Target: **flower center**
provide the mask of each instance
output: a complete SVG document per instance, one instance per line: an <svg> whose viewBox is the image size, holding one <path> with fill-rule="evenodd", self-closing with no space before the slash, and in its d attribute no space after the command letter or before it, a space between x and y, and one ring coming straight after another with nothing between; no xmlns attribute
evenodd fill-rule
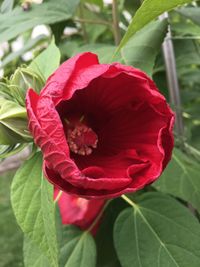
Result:
<svg viewBox="0 0 200 267"><path fill-rule="evenodd" d="M67 132L67 138L69 147L71 151L77 154L82 155L89 155L92 153L93 149L97 147L98 138L95 132L90 128L84 124L82 123L80 123L76 125L73 130L71 129L70 128Z"/></svg>

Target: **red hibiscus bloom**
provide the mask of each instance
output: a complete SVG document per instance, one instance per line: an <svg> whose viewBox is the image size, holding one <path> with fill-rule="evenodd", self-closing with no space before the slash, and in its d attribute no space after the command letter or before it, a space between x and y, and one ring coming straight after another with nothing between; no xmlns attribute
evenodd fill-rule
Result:
<svg viewBox="0 0 200 267"><path fill-rule="evenodd" d="M27 108L29 119L29 127L37 145L41 148L44 158L44 171L49 181L64 191L75 195L90 198L109 198L119 196L124 193L133 192L156 180L161 174L170 159L173 146L172 128L174 120L174 116L166 102L165 98L160 94L152 80L140 70L117 63L109 64L99 64L97 56L91 53L84 53L76 56L63 63L48 79L45 86L39 95L31 89L27 92Z"/></svg>
<svg viewBox="0 0 200 267"><path fill-rule="evenodd" d="M105 202L104 200L97 200L95 199L89 200L65 193L63 192L61 196L58 201L62 222L62 224L66 225L71 224L75 225L79 227L83 230L87 230L92 224L103 207ZM95 234L97 229L98 223L97 223L92 230L92 233ZM60 190L56 189L54 191L54 197L56 198L57 195L59 191Z"/></svg>

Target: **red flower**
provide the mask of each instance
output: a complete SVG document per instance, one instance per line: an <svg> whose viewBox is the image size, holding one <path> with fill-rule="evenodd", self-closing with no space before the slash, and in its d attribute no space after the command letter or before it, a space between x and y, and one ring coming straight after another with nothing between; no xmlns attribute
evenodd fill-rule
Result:
<svg viewBox="0 0 200 267"><path fill-rule="evenodd" d="M89 200L68 194L63 192L61 196L58 201L62 222L62 224L66 225L71 224L75 225L79 227L83 230L87 230L91 225L94 221L101 210L102 209L105 202L104 200L97 200L95 199ZM60 190L56 189L54 191L54 197L56 198L57 195L59 191ZM92 229L92 233L95 234L98 224Z"/></svg>
<svg viewBox="0 0 200 267"><path fill-rule="evenodd" d="M63 63L48 79L45 86L39 95L31 89L27 92L27 108L29 119L29 127L34 137L36 144L41 148L44 158L44 171L49 181L64 191L75 195L90 198L107 198L119 196L124 193L133 192L156 180L161 174L166 165L170 161L173 145L173 139L172 132L174 116L167 104L165 98L160 94L152 80L144 73L137 69L116 63L110 64L99 64L96 54L84 53L76 56Z"/></svg>

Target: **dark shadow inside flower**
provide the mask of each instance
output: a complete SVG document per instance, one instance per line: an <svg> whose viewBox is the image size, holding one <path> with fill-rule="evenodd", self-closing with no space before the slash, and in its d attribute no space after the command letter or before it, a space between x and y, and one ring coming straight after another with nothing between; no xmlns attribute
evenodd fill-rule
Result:
<svg viewBox="0 0 200 267"><path fill-rule="evenodd" d="M92 151L87 155L82 155L71 150L71 156L80 170L86 170L88 176L92 178L99 178L94 176L94 172L91 168L98 168L98 173L103 173L102 177L135 177L136 168L133 167L138 165L145 168L149 165L149 157L153 162L162 162L162 154L158 145L158 137L160 130L168 127L168 117L165 116L165 108L160 108L160 102L164 100L158 96L157 99L150 90L145 90L148 81L144 79L139 80L132 76L122 73L114 77L108 78L102 76L95 79L90 83L88 87L75 92L70 100L63 101L57 106L57 110L63 123L66 137L69 144L69 136L68 132L81 125L84 125L90 129L97 135L97 147L89 147ZM151 170L153 176L156 172L160 172L161 167L156 164L155 168ZM155 108L159 105L159 111ZM131 170L127 170L131 166ZM84 117L82 121L79 120Z"/></svg>

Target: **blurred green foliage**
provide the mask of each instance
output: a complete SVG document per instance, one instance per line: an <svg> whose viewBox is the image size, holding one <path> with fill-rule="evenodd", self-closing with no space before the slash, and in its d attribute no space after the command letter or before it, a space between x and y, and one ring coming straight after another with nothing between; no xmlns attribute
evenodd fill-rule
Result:
<svg viewBox="0 0 200 267"><path fill-rule="evenodd" d="M0 176L0 249L0 267L19 267L23 266L22 250L23 242L23 235L16 222L16 220L11 207L10 198L10 186L14 175L14 171L1 175Z"/></svg>

